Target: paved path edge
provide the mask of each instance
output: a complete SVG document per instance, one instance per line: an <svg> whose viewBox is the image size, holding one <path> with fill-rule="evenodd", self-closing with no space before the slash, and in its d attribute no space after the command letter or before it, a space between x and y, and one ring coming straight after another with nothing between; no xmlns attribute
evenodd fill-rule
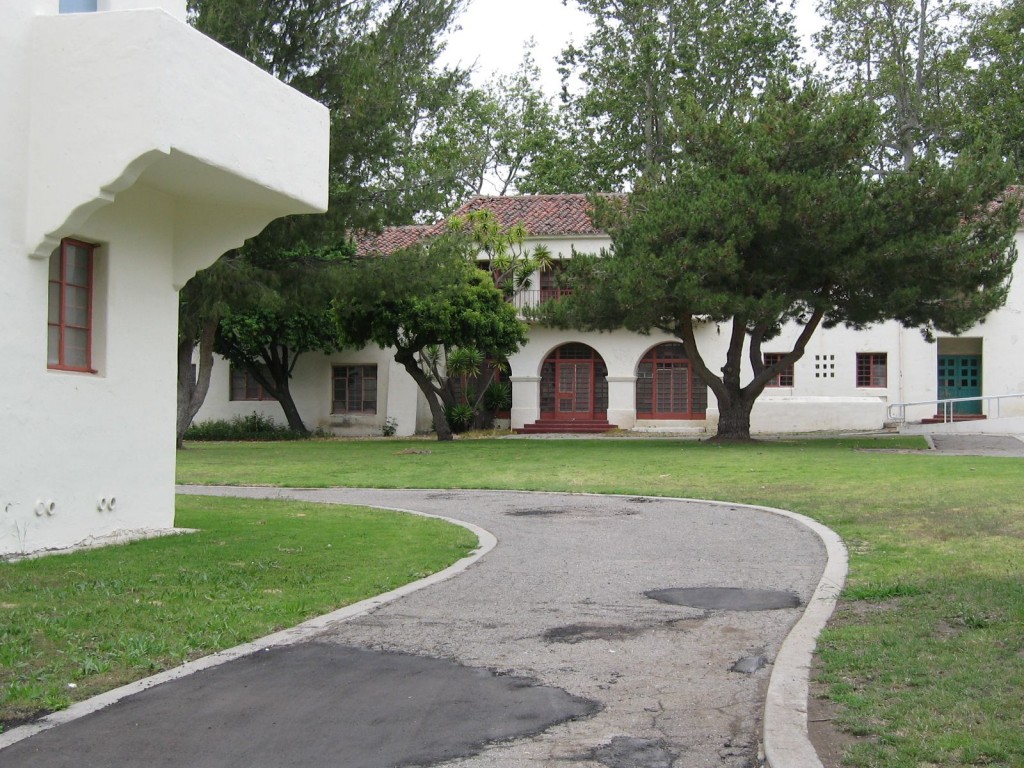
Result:
<svg viewBox="0 0 1024 768"><path fill-rule="evenodd" d="M478 537L478 546L468 555L441 571L393 590L344 607L289 628L228 649L223 650L97 695L76 703L63 710L49 714L31 723L0 733L0 750L56 726L73 721L109 706L127 697L164 683L179 679L203 670L274 647L291 645L310 638L333 624L350 620L419 590L447 580L462 572L493 549L497 543L497 538L487 530L474 524L444 516L408 509L373 505L374 509L381 509L443 520L470 530ZM190 490L185 492L201 496Z"/></svg>
<svg viewBox="0 0 1024 768"><path fill-rule="evenodd" d="M774 663L766 695L763 725L763 742L766 764L769 768L824 768L809 738L807 716L810 674L818 637L833 613L848 572L848 552L840 536L833 530L811 518L785 510L765 507L753 507L792 518L814 531L825 545L827 557L826 564L814 593L803 614L784 639Z"/></svg>

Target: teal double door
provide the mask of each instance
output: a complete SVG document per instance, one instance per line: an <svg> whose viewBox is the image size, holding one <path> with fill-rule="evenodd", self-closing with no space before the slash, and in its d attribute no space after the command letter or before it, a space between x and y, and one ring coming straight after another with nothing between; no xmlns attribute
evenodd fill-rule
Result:
<svg viewBox="0 0 1024 768"><path fill-rule="evenodd" d="M938 399L946 399L980 397L982 393L982 357L978 355L938 355ZM981 400L969 402L955 403L953 413L958 414L981 414Z"/></svg>

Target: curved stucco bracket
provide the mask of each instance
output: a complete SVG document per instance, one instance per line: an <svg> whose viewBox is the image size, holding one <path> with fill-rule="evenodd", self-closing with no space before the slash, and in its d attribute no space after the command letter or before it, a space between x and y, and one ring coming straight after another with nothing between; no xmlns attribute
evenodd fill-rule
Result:
<svg viewBox="0 0 1024 768"><path fill-rule="evenodd" d="M123 170L110 182L102 186L83 202L76 205L69 211L64 199L30 183L29 190L29 220L28 241L30 245L29 255L34 258L48 258L64 237L75 233L83 227L90 217L103 207L114 202L118 194L134 185L145 170L160 159L170 154L169 147L146 152L127 163ZM47 220L52 223L43 224Z"/></svg>
<svg viewBox="0 0 1024 768"><path fill-rule="evenodd" d="M209 266L227 251L240 247L247 239L258 234L279 214L262 209L249 209L203 202L188 202L181 199L176 206L174 228L174 258L172 278L174 290L180 290L196 272Z"/></svg>

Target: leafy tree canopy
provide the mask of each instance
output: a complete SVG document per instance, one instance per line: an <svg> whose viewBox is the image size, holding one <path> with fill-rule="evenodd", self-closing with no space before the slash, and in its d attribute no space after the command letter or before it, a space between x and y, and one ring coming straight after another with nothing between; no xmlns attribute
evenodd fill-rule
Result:
<svg viewBox="0 0 1024 768"><path fill-rule="evenodd" d="M679 132L676 108L684 100L692 100L710 116L721 114L738 98L762 88L766 74L795 61L798 48L790 14L780 10L780 3L766 0L579 0L580 7L590 15L595 29L580 46L567 48L562 55L563 105L560 117L564 130L548 151L536 159L520 189L533 192L621 191L645 176L659 177L662 169L687 150Z"/></svg>
<svg viewBox="0 0 1024 768"><path fill-rule="evenodd" d="M816 43L826 57L835 86L876 104L882 115L878 143L870 161L875 172L909 168L915 157L943 158L953 149L964 148L978 137L963 140L965 124L972 119L965 109L965 92L971 90L977 69L970 64L973 54L968 34L971 4L962 0L820 0L817 7L826 24L816 36Z"/></svg>
<svg viewBox="0 0 1024 768"><path fill-rule="evenodd" d="M959 146L997 137L1005 153L1016 164L1018 181L1024 179L1024 114L1024 90L1020 87L1024 79L1024 4L1016 0L1007 0L1001 4L979 8L973 16L968 45L971 55L973 76L964 93L965 110Z"/></svg>
<svg viewBox="0 0 1024 768"><path fill-rule="evenodd" d="M503 360L526 341L526 328L488 274L473 264L478 248L471 238L459 232L452 232L385 257L355 260L349 264L337 283L334 311L346 343L359 347L374 342L382 348L394 347L396 359L414 379L428 401L439 441L452 438L445 415L445 406L451 404L444 371L437 369L437 350L473 349L478 359Z"/></svg>
<svg viewBox="0 0 1024 768"><path fill-rule="evenodd" d="M657 328L681 338L692 364L717 397L721 415L719 437L749 437L749 410L769 379L799 358L817 326L843 323L856 327L890 319L925 330L962 331L1004 302L1014 257L1011 246L1017 215L1012 206L991 207L1009 178L998 155L964 156L948 167L926 159L915 160L908 171L879 177L863 174L864 164L873 147L877 117L872 107L851 96L834 96L818 83L795 89L780 79L768 83L763 93L737 104L733 111L710 118L694 100L678 112L687 158L671 166L663 180L641 183L624 208L597 201L614 242L610 254L573 259L571 275L575 290L566 300L547 304L545 320L556 325L606 329L622 326L642 332ZM731 325L726 362L718 374L712 371L698 345L698 326L708 322ZM764 366L761 345L792 319L803 327L793 349L773 366ZM745 348L754 378L740 381Z"/></svg>

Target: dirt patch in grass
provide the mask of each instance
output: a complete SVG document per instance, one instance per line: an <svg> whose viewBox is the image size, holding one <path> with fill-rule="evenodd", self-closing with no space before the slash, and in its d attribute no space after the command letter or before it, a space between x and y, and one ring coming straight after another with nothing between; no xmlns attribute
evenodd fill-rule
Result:
<svg viewBox="0 0 1024 768"><path fill-rule="evenodd" d="M825 768L841 768L843 755L846 750L859 743L869 741L864 737L859 737L839 728L836 721L840 713L839 706L825 697L825 686L812 680L810 687L808 702L808 731L810 740Z"/></svg>

